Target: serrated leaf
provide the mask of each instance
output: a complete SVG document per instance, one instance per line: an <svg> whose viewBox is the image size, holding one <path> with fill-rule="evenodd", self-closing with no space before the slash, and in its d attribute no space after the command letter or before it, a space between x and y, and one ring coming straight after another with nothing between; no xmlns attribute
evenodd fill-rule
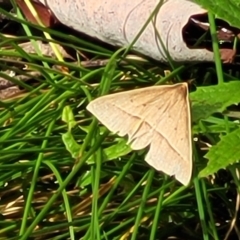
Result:
<svg viewBox="0 0 240 240"><path fill-rule="evenodd" d="M78 144L73 137L71 133L72 132L68 132L63 134L62 135L62 139L64 144L66 148L73 158L78 158L79 156L80 151L81 147L82 146Z"/></svg>
<svg viewBox="0 0 240 240"><path fill-rule="evenodd" d="M211 10L217 17L222 19L229 23L229 24L238 28L240 28L240 20L239 16L240 12L240 1L238 0L195 0L195 2L204 8L208 10Z"/></svg>
<svg viewBox="0 0 240 240"><path fill-rule="evenodd" d="M71 108L69 107L71 106L65 106L63 110L62 117L62 121L66 122L68 126L68 128L69 132L72 128L76 126L77 122L75 120L74 115Z"/></svg>
<svg viewBox="0 0 240 240"><path fill-rule="evenodd" d="M193 122L196 122L201 119L205 119L214 113L218 113L217 112L221 113L222 112L229 106L240 102L240 81L232 81L230 82L221 84L213 86L203 87L198 87L196 91L191 93L190 96L191 103L192 107L192 118Z"/></svg>
<svg viewBox="0 0 240 240"><path fill-rule="evenodd" d="M204 177L214 173L221 169L225 168L230 164L236 163L240 158L240 148L239 150L240 142L240 128L238 128L238 129L222 137L220 141L215 146L211 147L209 151L205 156L209 161L206 167L199 173L199 177Z"/></svg>
<svg viewBox="0 0 240 240"><path fill-rule="evenodd" d="M110 147L103 149L103 151L105 158L107 161L111 161L112 160L126 155L132 151L131 147L127 144L127 140L124 138L119 138L117 143L110 146ZM88 164L90 164L94 163L93 156L91 156L87 161Z"/></svg>

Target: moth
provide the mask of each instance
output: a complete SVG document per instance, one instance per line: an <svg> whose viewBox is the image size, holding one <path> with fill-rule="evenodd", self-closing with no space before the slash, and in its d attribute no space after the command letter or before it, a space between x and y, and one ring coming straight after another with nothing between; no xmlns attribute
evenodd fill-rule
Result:
<svg viewBox="0 0 240 240"><path fill-rule="evenodd" d="M174 175L177 180L186 186L190 182L192 173L192 146L190 106L188 88L187 83L179 83L174 85L169 85L155 86L122 92L99 97L88 104L87 109L90 112L104 125L111 131L121 136L128 135L128 142L133 150L139 150L148 147L149 149L145 157L146 162L154 168L169 175Z"/></svg>

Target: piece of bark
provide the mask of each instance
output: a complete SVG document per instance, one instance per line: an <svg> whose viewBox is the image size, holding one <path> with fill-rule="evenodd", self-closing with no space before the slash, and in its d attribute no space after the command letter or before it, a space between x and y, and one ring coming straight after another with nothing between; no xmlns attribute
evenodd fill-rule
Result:
<svg viewBox="0 0 240 240"><path fill-rule="evenodd" d="M150 15L154 10L159 2L155 0L123 0L115 1L77 0L73 2L72 0L37 0L47 7L54 16L63 24L71 28L108 43L115 46L128 46L134 39L148 19ZM213 52L205 48L192 48L187 45L183 36L183 31L192 19L196 19L203 16L207 17L207 11L192 1L184 0L165 0L163 4L158 11L155 17L147 26L132 48L133 50L160 61L164 62L168 61L167 55L164 48L165 48L173 60L177 62L187 62L214 61L214 56ZM233 41L234 33L230 31L226 33L223 29L219 29L217 37L221 40ZM225 55L220 58L225 59ZM226 61L230 63L231 59ZM160 35L162 42L159 39Z"/></svg>
<svg viewBox="0 0 240 240"><path fill-rule="evenodd" d="M133 0L107 1L85 0L71 1L73 0L40 0L41 3L46 3L59 21L67 26L108 43L117 46L127 46L131 43L147 20L150 15L154 10L159 1L151 0ZM143 54L164 62L167 62L167 57L161 44L158 38L159 33L167 50L174 61L182 62L203 61L213 61L213 53L205 49L192 49L188 48L182 37L182 30L192 16L200 14L206 14L206 11L196 4L186 0L168 0L161 6L157 16L155 24L150 23L134 45L133 49Z"/></svg>

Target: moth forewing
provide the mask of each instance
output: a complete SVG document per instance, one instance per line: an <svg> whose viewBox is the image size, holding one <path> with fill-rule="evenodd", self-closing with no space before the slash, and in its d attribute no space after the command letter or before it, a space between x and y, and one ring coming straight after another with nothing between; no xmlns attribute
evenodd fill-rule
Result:
<svg viewBox="0 0 240 240"><path fill-rule="evenodd" d="M128 135L132 149L137 150L150 146L145 159L152 167L169 175L175 175L176 179L186 186L190 182L192 171L192 151L191 122L190 107L187 82L173 85L169 85L155 86L112 94L100 97L90 102L87 108L97 119L111 131L121 136Z"/></svg>

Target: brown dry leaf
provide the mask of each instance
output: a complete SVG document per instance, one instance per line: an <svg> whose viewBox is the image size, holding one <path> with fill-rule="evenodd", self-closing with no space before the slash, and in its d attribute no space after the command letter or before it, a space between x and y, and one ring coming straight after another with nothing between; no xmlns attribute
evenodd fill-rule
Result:
<svg viewBox="0 0 240 240"><path fill-rule="evenodd" d="M45 5L38 1L34 0L31 1L31 2L35 9L44 26L49 27L50 27L56 24L58 21L55 16L50 12L52 11L45 6ZM37 22L35 18L27 6L24 0L16 0L17 5L19 6L28 20L33 23L37 24Z"/></svg>
<svg viewBox="0 0 240 240"><path fill-rule="evenodd" d="M236 56L236 50L234 49L220 49L220 53L221 59L223 62L223 63L227 64L228 63L233 63Z"/></svg>
<svg viewBox="0 0 240 240"><path fill-rule="evenodd" d="M40 51L43 56L51 57L55 59L56 59L56 56L51 47L49 44L50 43L43 43L43 42L38 40L36 43ZM31 54L37 54L35 48L31 42L24 42L26 43L21 43L17 45L22 48L26 53ZM61 46L58 44L55 45L58 47L60 54L64 57L62 58L75 59L70 55L69 55L65 49ZM8 47L4 47L3 49L14 49L10 46L6 46Z"/></svg>
<svg viewBox="0 0 240 240"><path fill-rule="evenodd" d="M22 93L22 89L21 91L18 86L14 86L1 90L0 91L0 100L4 100L13 96L15 96L20 93Z"/></svg>

